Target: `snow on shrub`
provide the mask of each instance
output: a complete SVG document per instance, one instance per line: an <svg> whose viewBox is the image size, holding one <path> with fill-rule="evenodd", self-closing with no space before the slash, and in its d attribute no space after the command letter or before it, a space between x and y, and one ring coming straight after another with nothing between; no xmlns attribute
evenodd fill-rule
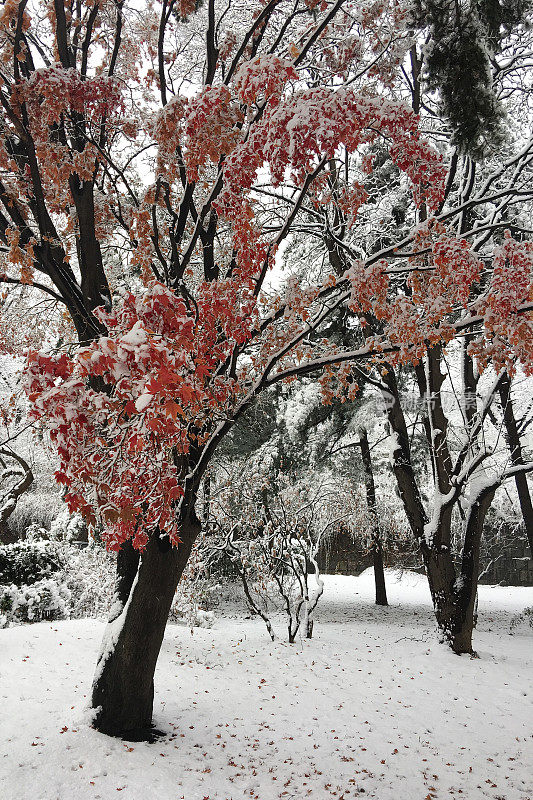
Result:
<svg viewBox="0 0 533 800"><path fill-rule="evenodd" d="M61 540L71 542L87 539L87 526L81 515L77 513L71 514L66 506L65 506L51 523L49 533L49 538L53 540Z"/></svg>
<svg viewBox="0 0 533 800"><path fill-rule="evenodd" d="M65 556L58 543L42 541L22 541L6 545L0 545L0 585L14 584L18 586L30 585L49 577L63 567Z"/></svg>
<svg viewBox="0 0 533 800"><path fill-rule="evenodd" d="M115 560L102 546L93 546L80 550L69 546L70 557L62 573L62 579L71 593L70 608L70 616L74 618L106 616L110 608L114 590L115 572Z"/></svg>
<svg viewBox="0 0 533 800"><path fill-rule="evenodd" d="M0 622L4 628L11 623L22 622L36 622L45 619L53 620L66 618L70 615L69 606L71 596L70 592L66 586L52 578L48 578L31 584L19 587L12 585L0 588L0 607L2 614Z"/></svg>
<svg viewBox="0 0 533 800"><path fill-rule="evenodd" d="M169 619L174 622L183 621L191 627L212 627L215 620L215 613L212 609L216 603L220 588L220 584L215 576L211 574L208 563L204 561L205 552L200 539L195 543L189 560L176 591L170 611Z"/></svg>
<svg viewBox="0 0 533 800"><path fill-rule="evenodd" d="M522 612L513 616L510 625L509 633L513 634L519 631L526 632L528 628L533 629L533 606L529 606L524 608Z"/></svg>
<svg viewBox="0 0 533 800"><path fill-rule="evenodd" d="M44 489L39 487L29 491L20 497L15 510L9 518L8 528L11 533L18 538L28 538L28 529L37 530L48 530L55 519L65 505L62 501L54 483Z"/></svg>
<svg viewBox="0 0 533 800"><path fill-rule="evenodd" d="M113 593L115 572L113 557L101 547L94 545L81 550L67 542L41 540L0 546L0 628L10 625L49 619L76 618L102 616L107 614Z"/></svg>
<svg viewBox="0 0 533 800"><path fill-rule="evenodd" d="M13 619L13 610L17 605L17 599L19 592L19 588L13 585L7 586L0 586L0 628L4 628L8 626Z"/></svg>

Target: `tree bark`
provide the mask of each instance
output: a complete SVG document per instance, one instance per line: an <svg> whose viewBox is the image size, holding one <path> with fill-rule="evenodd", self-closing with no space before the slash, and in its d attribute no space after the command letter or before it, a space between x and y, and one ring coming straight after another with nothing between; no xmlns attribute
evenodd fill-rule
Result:
<svg viewBox="0 0 533 800"><path fill-rule="evenodd" d="M440 559L436 553L432 553L426 568L431 575L431 584L437 624L445 639L456 654L473 653L472 640L475 606L478 583L480 548L485 518L494 497L496 489L494 485L489 485L481 491L473 501L466 519L465 534L460 570L457 576L449 553L444 553Z"/></svg>
<svg viewBox="0 0 533 800"><path fill-rule="evenodd" d="M430 548L423 556L424 564L431 594L437 624L439 629L446 640L450 642L450 632L455 628L455 614L456 614L454 589L456 578L456 574L451 552L449 548L442 550Z"/></svg>
<svg viewBox="0 0 533 800"><path fill-rule="evenodd" d="M388 605L383 564L383 552L376 503L375 485L367 430L363 428L360 431L360 445L365 476L365 481L367 505L371 524L372 551L375 585L375 603L384 606Z"/></svg>
<svg viewBox="0 0 533 800"><path fill-rule="evenodd" d="M133 578L134 557L127 547L124 552L117 583L117 603L106 631L92 689L92 704L95 711L94 727L101 732L133 741L153 739L154 734L152 724L155 667L161 646L168 616L177 585L190 554L194 542L200 531L200 524L193 511L185 518L180 535L182 540L177 548L172 546L167 538L154 532L140 557L137 570Z"/></svg>
<svg viewBox="0 0 533 800"><path fill-rule="evenodd" d="M372 550L375 585L375 604L383 606L388 606L388 602L386 589L383 560L383 551L381 541L378 540L373 542Z"/></svg>
<svg viewBox="0 0 533 800"><path fill-rule="evenodd" d="M412 463L409 436L404 414L401 406L397 381L393 368L388 364L381 370L382 395L385 407L385 411L391 431L395 438L395 443L391 453L391 467L395 477L403 507L413 535L424 553L427 548L424 538L424 529L427 519Z"/></svg>
<svg viewBox="0 0 533 800"><path fill-rule="evenodd" d="M499 389L507 440L513 465L516 466L524 464L520 438L514 412L511 396L511 386L509 378L506 374L500 383ZM533 506L529 489L526 473L517 473L515 477L515 482L532 558L533 558Z"/></svg>
<svg viewBox="0 0 533 800"><path fill-rule="evenodd" d="M140 558L140 552L133 547L131 539L125 541L117 555L115 593L115 598L121 608L124 608L130 594L133 583L137 574Z"/></svg>
<svg viewBox="0 0 533 800"><path fill-rule="evenodd" d="M473 653L472 646L472 637L479 571L480 548L485 518L495 495L495 488L491 486L482 491L471 506L467 520L460 575L460 584L457 588L457 603L456 624L451 642L452 649L457 653Z"/></svg>

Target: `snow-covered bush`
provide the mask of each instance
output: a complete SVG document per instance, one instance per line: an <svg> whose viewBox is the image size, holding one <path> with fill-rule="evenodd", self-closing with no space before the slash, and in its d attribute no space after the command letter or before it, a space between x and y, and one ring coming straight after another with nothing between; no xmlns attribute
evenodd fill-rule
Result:
<svg viewBox="0 0 533 800"><path fill-rule="evenodd" d="M206 549L204 541L200 538L195 544L186 568L179 583L171 608L169 619L173 621L184 621L192 627L212 627L215 614L212 607L216 605L220 586L216 575L211 572L209 562L206 558L210 551Z"/></svg>
<svg viewBox="0 0 533 800"><path fill-rule="evenodd" d="M524 608L522 612L513 616L510 625L509 633L513 634L521 630L527 630L527 628L533 629L533 605L528 607Z"/></svg>
<svg viewBox="0 0 533 800"><path fill-rule="evenodd" d="M57 543L45 541L21 541L6 545L0 545L0 585L13 584L18 586L30 585L49 577L63 567L65 562L65 554Z"/></svg>
<svg viewBox="0 0 533 800"><path fill-rule="evenodd" d="M169 620L175 622L185 622L190 628L197 627L209 628L213 627L215 620L215 610L206 610L198 606L194 599L188 598L183 596L182 592L178 589L173 603L171 609Z"/></svg>
<svg viewBox="0 0 533 800"><path fill-rule="evenodd" d="M114 558L101 547L95 546L80 549L66 542L42 541L20 542L0 547L0 627L18 623L70 617L76 618L106 615L109 609L113 593L115 573Z"/></svg>
<svg viewBox="0 0 533 800"><path fill-rule="evenodd" d="M19 592L19 588L12 584L13 585L0 586L0 628L7 627L13 619L13 610L17 603L17 599Z"/></svg>
<svg viewBox="0 0 533 800"><path fill-rule="evenodd" d="M36 622L45 619L63 619L70 616L70 606L71 594L67 587L53 578L48 578L36 582L29 586L25 585L18 587L14 585L0 587L0 607L2 615L2 628L13 622Z"/></svg>
<svg viewBox="0 0 533 800"><path fill-rule="evenodd" d="M31 525L43 530L49 530L52 523L65 506L58 491L52 485L44 490L38 487L27 492L19 498L16 508L9 518L9 531L20 539L27 537L27 531Z"/></svg>
<svg viewBox="0 0 533 800"><path fill-rule="evenodd" d="M61 574L61 578L71 594L70 605L70 616L74 618L106 616L109 611L114 590L115 572L115 564L114 557L101 546L92 546L80 550L74 547L70 546L65 548L70 555Z"/></svg>
<svg viewBox="0 0 533 800"><path fill-rule="evenodd" d="M67 507L64 507L51 523L49 531L49 538L53 540L73 542L87 539L87 525L80 514L75 513L71 515Z"/></svg>
<svg viewBox="0 0 533 800"><path fill-rule="evenodd" d="M357 574L367 568L372 562L373 529L364 485L346 479L344 485L346 492L349 496L350 514L340 525L330 527L322 539L317 559L322 572L346 572L346 574ZM403 514L394 491L389 487L388 493L381 489L377 502L381 546L385 565L399 569L417 569L421 563L416 543L407 527Z"/></svg>
<svg viewBox="0 0 533 800"><path fill-rule="evenodd" d="M322 477L312 484L307 481L295 481L291 476L280 474L272 481L264 462L260 466L251 459L240 465L238 477L229 473L214 489L211 505L212 532L202 541L203 559L206 563L223 552L240 578L249 610L262 618L272 639L275 635L271 619L273 613L281 612L286 615L289 642L293 643L300 629L310 639L313 626L312 615L323 592L323 586L316 557L321 542L331 526L335 526L350 514L349 498L334 482Z"/></svg>

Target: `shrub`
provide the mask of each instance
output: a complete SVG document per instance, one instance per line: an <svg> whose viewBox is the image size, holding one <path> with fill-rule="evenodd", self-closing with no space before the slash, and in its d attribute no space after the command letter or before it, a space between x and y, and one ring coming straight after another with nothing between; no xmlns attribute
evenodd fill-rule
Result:
<svg viewBox="0 0 533 800"><path fill-rule="evenodd" d="M22 541L7 545L0 545L0 585L14 584L17 586L30 585L49 577L63 567L65 562L65 555L57 543L42 541Z"/></svg>
<svg viewBox="0 0 533 800"><path fill-rule="evenodd" d="M70 607L70 616L74 618L102 616L108 614L113 596L115 576L115 565L114 558L103 547L93 546L80 550L71 546L67 548L70 556L62 572L61 577L71 594Z"/></svg>
<svg viewBox="0 0 533 800"><path fill-rule="evenodd" d="M0 546L0 628L13 624L51 619L91 617L105 615L109 610L113 594L115 571L113 557L101 547L91 546L81 550L67 542L45 541L41 540Z"/></svg>
<svg viewBox="0 0 533 800"><path fill-rule="evenodd" d="M510 625L509 633L512 634L522 629L527 630L528 627L533 629L533 606L523 608L523 611L513 616Z"/></svg>
<svg viewBox="0 0 533 800"><path fill-rule="evenodd" d="M81 515L76 513L71 515L65 506L51 523L48 538L55 540L67 541L69 542L87 540L87 526Z"/></svg>
<svg viewBox="0 0 533 800"><path fill-rule="evenodd" d="M34 622L46 619L63 619L69 616L69 604L71 597L70 592L66 586L52 578L49 578L36 582L29 586L25 585L18 587L13 585L0 587L0 605L3 627L14 622Z"/></svg>

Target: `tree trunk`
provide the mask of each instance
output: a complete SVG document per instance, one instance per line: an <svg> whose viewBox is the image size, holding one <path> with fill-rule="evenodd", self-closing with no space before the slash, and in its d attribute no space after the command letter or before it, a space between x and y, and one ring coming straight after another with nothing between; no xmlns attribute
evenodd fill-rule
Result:
<svg viewBox="0 0 533 800"><path fill-rule="evenodd" d="M433 551L426 565L438 626L453 651L458 654L473 653L472 640L475 606L478 582L480 546L485 518L495 494L495 488L491 485L483 489L473 501L467 517L460 572L457 577L450 551L439 552Z"/></svg>
<svg viewBox="0 0 533 800"><path fill-rule="evenodd" d="M360 428L360 445L365 476L367 506L371 523L372 549L375 584L375 603L384 606L388 605L385 582L381 536L377 511L375 487L368 436L366 429Z"/></svg>
<svg viewBox="0 0 533 800"><path fill-rule="evenodd" d="M167 537L153 534L141 555L136 573L133 578L134 555L129 544L124 551L117 583L117 601L106 631L92 689L92 704L95 710L94 727L101 732L129 740L144 740L153 738L152 718L154 689L154 673L170 609L177 585L190 554L192 546L201 528L194 512L186 518L180 534L182 540L177 548L172 546Z"/></svg>
<svg viewBox="0 0 533 800"><path fill-rule="evenodd" d="M495 494L495 487L487 486L477 496L471 506L466 521L466 529L459 580L456 584L456 622L451 641L451 646L455 653L472 653L472 633L474 625L474 617L478 583L480 549L484 523L487 514Z"/></svg>
<svg viewBox="0 0 533 800"><path fill-rule="evenodd" d="M383 554L381 541L374 541L372 550L375 585L375 603L386 607L388 604L385 581L383 559Z"/></svg>
<svg viewBox="0 0 533 800"><path fill-rule="evenodd" d="M499 390L508 445L510 450L512 463L516 466L524 464L521 443L513 407L511 395L511 386L509 378L506 374L500 383ZM533 507L526 474L520 473L515 475L515 482L532 558L533 558Z"/></svg>
<svg viewBox="0 0 533 800"><path fill-rule="evenodd" d="M424 530L427 519L412 463L409 436L404 414L401 406L397 381L393 368L387 364L383 369L381 374L382 394L388 423L394 438L394 445L391 450L391 466L396 480L401 501L413 535L423 551L425 550Z"/></svg>
<svg viewBox="0 0 533 800"><path fill-rule="evenodd" d="M116 608L123 609L129 597L133 583L137 574L140 558L140 552L133 547L131 539L127 539L122 545L117 557L115 591L115 600L117 604Z"/></svg>
<svg viewBox="0 0 533 800"><path fill-rule="evenodd" d="M442 550L430 548L428 552L423 554L425 567L438 627L444 637L448 642L455 625L455 600L454 589L456 578L456 573L450 549Z"/></svg>

